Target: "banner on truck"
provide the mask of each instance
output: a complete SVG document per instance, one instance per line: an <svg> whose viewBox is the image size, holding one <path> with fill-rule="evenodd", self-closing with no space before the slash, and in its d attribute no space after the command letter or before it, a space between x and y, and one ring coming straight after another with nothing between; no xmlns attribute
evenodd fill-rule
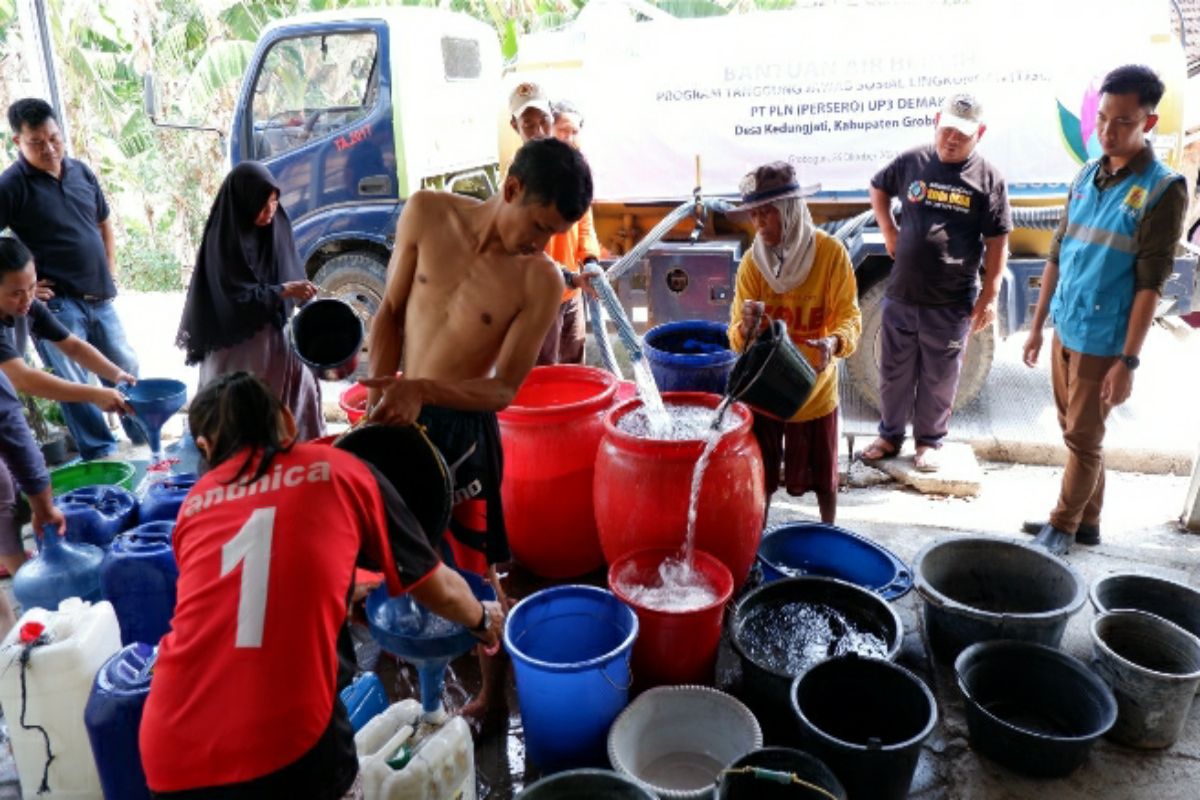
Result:
<svg viewBox="0 0 1200 800"><path fill-rule="evenodd" d="M646 200L686 195L695 183L694 156L701 155L705 193L735 193L739 178L756 165L776 158L796 164L802 184L819 184L824 192L865 192L871 176L899 152L933 140L934 118L947 95L970 91L983 105L987 127L979 150L1000 167L1009 182L1060 191L1087 158L1100 154L1093 127L1100 78L1114 66L1135 61L1153 65L1168 82L1168 96L1160 107L1159 145L1177 146L1184 59L1165 14L1152 13L1145 2L977 0L955 4L902 3L634 23L605 16L589 24L575 54L577 68L522 71L511 78L543 80L550 94L572 98L585 111L584 148L596 174L598 198Z"/></svg>

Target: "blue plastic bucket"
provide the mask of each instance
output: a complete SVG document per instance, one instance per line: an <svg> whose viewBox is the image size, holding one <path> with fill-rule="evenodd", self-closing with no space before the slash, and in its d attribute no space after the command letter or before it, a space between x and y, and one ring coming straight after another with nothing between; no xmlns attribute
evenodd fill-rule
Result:
<svg viewBox="0 0 1200 800"><path fill-rule="evenodd" d="M644 334L643 349L659 391L698 391L722 394L738 356L730 348L725 325L705 320L685 320L656 326Z"/></svg>
<svg viewBox="0 0 1200 800"><path fill-rule="evenodd" d="M876 592L889 601L897 599L907 593L913 586L913 574L905 563L887 549L862 536L835 526L821 523L790 523L777 526L765 533L758 551L758 558L765 581L808 575L837 578Z"/></svg>
<svg viewBox="0 0 1200 800"><path fill-rule="evenodd" d="M570 585L547 588L524 599L509 613L504 630L504 644L512 659L529 760L544 771L607 765L606 744L609 727L627 703L631 681L630 659L639 624L635 612L609 592L590 586Z"/></svg>

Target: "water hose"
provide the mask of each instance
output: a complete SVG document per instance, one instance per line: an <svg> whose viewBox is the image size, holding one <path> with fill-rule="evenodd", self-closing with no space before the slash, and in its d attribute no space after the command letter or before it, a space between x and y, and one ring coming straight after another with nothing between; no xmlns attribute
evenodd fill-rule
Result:
<svg viewBox="0 0 1200 800"><path fill-rule="evenodd" d="M622 381L623 377L608 335L604 311L598 299L585 291L583 297L586 314L592 326L593 333L604 368ZM599 267L593 264L589 264L584 269L585 274L592 274L601 273ZM601 274L600 278L593 282L594 285L601 283L607 283Z"/></svg>
<svg viewBox="0 0 1200 800"><path fill-rule="evenodd" d="M1022 228L1036 230L1055 230L1060 222L1065 209L1061 206L1050 206L1046 207L1011 207L1012 225L1016 228Z"/></svg>
<svg viewBox="0 0 1200 800"><path fill-rule="evenodd" d="M592 285L596 288L605 312L611 317L615 324L618 337L628 352L632 362L640 361L643 357L640 341L619 300L610 282L619 276L613 275L611 268L605 279L592 281ZM599 267L594 265L589 265L587 269L588 273L600 272ZM690 209L691 204L682 207ZM636 248L629 253L635 253Z"/></svg>
<svg viewBox="0 0 1200 800"><path fill-rule="evenodd" d="M804 780L793 773L748 766L735 769L726 769L722 771L721 775L748 775L754 779L784 785L797 785L815 792L830 800L839 800L836 796L824 788Z"/></svg>
<svg viewBox="0 0 1200 800"><path fill-rule="evenodd" d="M615 263L609 269L607 273L608 281L616 281L643 259L647 251L684 219L694 214L696 205L695 200L689 200L678 206L670 212L647 234ZM609 308L609 315L616 321L616 317Z"/></svg>

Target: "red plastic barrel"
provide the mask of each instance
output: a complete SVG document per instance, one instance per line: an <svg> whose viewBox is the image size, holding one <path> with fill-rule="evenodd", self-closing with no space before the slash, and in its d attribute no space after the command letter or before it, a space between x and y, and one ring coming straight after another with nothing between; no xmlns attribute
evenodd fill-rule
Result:
<svg viewBox="0 0 1200 800"><path fill-rule="evenodd" d="M595 519L592 488L597 449L604 434L604 419L616 393L616 377L602 370L578 365L535 366L520 388L512 404L498 414L505 460L502 490L505 520L513 557L537 575L553 579L576 577L604 565Z"/></svg>
<svg viewBox="0 0 1200 800"><path fill-rule="evenodd" d="M703 450L702 440L666 441L634 437L617 429L618 420L641 406L640 398L615 406L604 419L605 433L596 459L594 493L597 526L605 559L609 565L633 551L654 547L680 549L686 537L686 520L693 469ZM734 403L727 413L738 421L716 447L702 481L697 516L695 547L716 556L730 569L737 590L742 586L754 561L762 533L765 493L761 452L751 432L752 414L744 404ZM664 403L716 407L722 398L712 394L681 392L663 394Z"/></svg>
<svg viewBox="0 0 1200 800"><path fill-rule="evenodd" d="M663 610L646 607L630 597L621 587L631 585L648 585L654 581L660 564L667 558L679 556L678 549L654 549L635 551L614 562L608 572L609 587L617 597L634 609L639 621L639 631L633 652L633 677L640 688L669 684L712 684L725 606L733 592L733 580L728 568L718 558L701 551L693 553L693 568L716 591L717 597L712 603L687 610Z"/></svg>

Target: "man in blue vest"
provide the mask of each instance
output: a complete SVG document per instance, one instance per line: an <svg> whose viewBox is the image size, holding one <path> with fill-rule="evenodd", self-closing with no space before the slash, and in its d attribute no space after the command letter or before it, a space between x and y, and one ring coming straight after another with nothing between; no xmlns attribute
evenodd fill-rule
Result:
<svg viewBox="0 0 1200 800"><path fill-rule="evenodd" d="M1048 315L1053 319L1052 381L1059 422L1068 454L1058 502L1047 522L1039 527L1035 542L1058 556L1067 552L1072 542L1089 545L1100 542L1099 525L1105 482L1102 446L1108 412L1129 398L1140 353L1163 288L1172 271L1175 246L1180 238L1187 201L1184 177L1160 163L1145 136L1157 123L1156 107L1164 92L1163 81L1148 67L1130 64L1111 71L1103 81L1095 128L1104 156L1086 164L1071 184L1066 210L1047 258L1038 303L1024 351L1024 362L1034 367L1043 343L1042 330Z"/></svg>

